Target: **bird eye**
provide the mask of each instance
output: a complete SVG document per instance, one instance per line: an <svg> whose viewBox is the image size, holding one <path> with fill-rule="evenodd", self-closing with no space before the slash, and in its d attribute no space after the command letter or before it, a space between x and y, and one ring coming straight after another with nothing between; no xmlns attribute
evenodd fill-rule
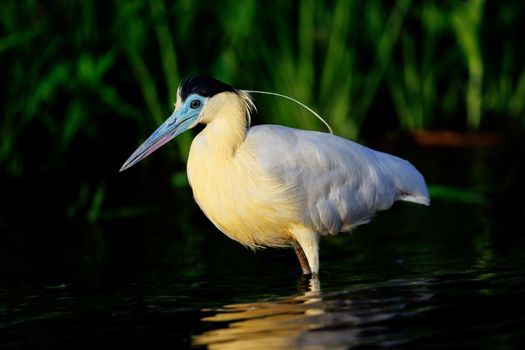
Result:
<svg viewBox="0 0 525 350"><path fill-rule="evenodd" d="M199 100L192 100L190 104L190 108L195 109L199 107L200 107L201 103Z"/></svg>

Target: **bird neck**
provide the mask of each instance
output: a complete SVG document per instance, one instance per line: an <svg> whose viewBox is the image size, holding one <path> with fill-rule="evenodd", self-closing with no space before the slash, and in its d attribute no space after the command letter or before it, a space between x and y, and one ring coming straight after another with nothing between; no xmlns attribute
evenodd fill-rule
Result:
<svg viewBox="0 0 525 350"><path fill-rule="evenodd" d="M237 150L244 141L246 137L250 122L247 102L244 100L244 96L240 96L234 93L225 93L220 96L216 96L206 108L205 114L210 116L205 128L201 133L209 147L209 151L216 152L223 156L230 157L234 156Z"/></svg>

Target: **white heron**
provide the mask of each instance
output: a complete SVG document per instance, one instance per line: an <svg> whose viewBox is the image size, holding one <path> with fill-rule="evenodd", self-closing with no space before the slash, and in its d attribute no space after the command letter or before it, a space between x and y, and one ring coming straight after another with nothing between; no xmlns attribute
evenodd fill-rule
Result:
<svg viewBox="0 0 525 350"><path fill-rule="evenodd" d="M125 170L143 159L181 133L203 123L205 128L193 139L187 163L187 174L196 202L217 228L229 237L248 247L293 247L300 262L303 274L319 274L318 240L320 236L334 235L370 221L376 212L390 208L395 200L400 200L429 205L430 201L424 178L419 171L407 161L389 154L376 151L335 135L321 132L301 130L277 125L250 126L250 112L255 107L248 93L209 77L197 76L187 80L179 86L174 113L126 160L120 171Z"/></svg>

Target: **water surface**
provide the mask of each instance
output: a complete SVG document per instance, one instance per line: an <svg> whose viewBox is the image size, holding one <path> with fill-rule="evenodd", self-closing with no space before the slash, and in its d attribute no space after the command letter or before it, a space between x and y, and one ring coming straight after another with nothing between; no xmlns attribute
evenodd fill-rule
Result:
<svg viewBox="0 0 525 350"><path fill-rule="evenodd" d="M525 343L525 242L520 221L525 213L519 171L510 168L498 154L471 152L464 156L442 152L431 154L427 150L420 166L431 182L462 189L465 193L450 197L438 195L429 208L400 203L353 233L324 239L321 244L321 274L319 279L302 278L292 250L265 250L253 253L218 233L193 204L189 192L177 188L177 207L172 206L173 192L166 194L163 184L147 186L136 198L147 205L132 215L121 215L115 210L93 223L75 219L53 219L54 208L45 208L40 220L23 220L12 208L0 221L3 230L0 263L0 347L6 349L123 347L242 349L296 349L399 348L427 349L448 348L521 349ZM123 189L114 196L133 202ZM108 184L109 192L119 186Z"/></svg>

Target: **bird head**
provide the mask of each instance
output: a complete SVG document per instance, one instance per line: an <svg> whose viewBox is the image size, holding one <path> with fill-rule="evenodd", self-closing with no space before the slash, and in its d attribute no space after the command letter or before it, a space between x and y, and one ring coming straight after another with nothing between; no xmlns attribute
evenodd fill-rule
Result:
<svg viewBox="0 0 525 350"><path fill-rule="evenodd" d="M173 114L162 124L153 133L128 159L119 171L123 171L137 163L183 132L192 128L200 123L207 123L213 114L209 110L216 107L217 103L213 103L213 100L219 100L223 92L230 92L240 96L245 97L246 95L242 90L238 90L227 84L209 77L197 76L187 80L180 85L177 94L177 101Z"/></svg>

